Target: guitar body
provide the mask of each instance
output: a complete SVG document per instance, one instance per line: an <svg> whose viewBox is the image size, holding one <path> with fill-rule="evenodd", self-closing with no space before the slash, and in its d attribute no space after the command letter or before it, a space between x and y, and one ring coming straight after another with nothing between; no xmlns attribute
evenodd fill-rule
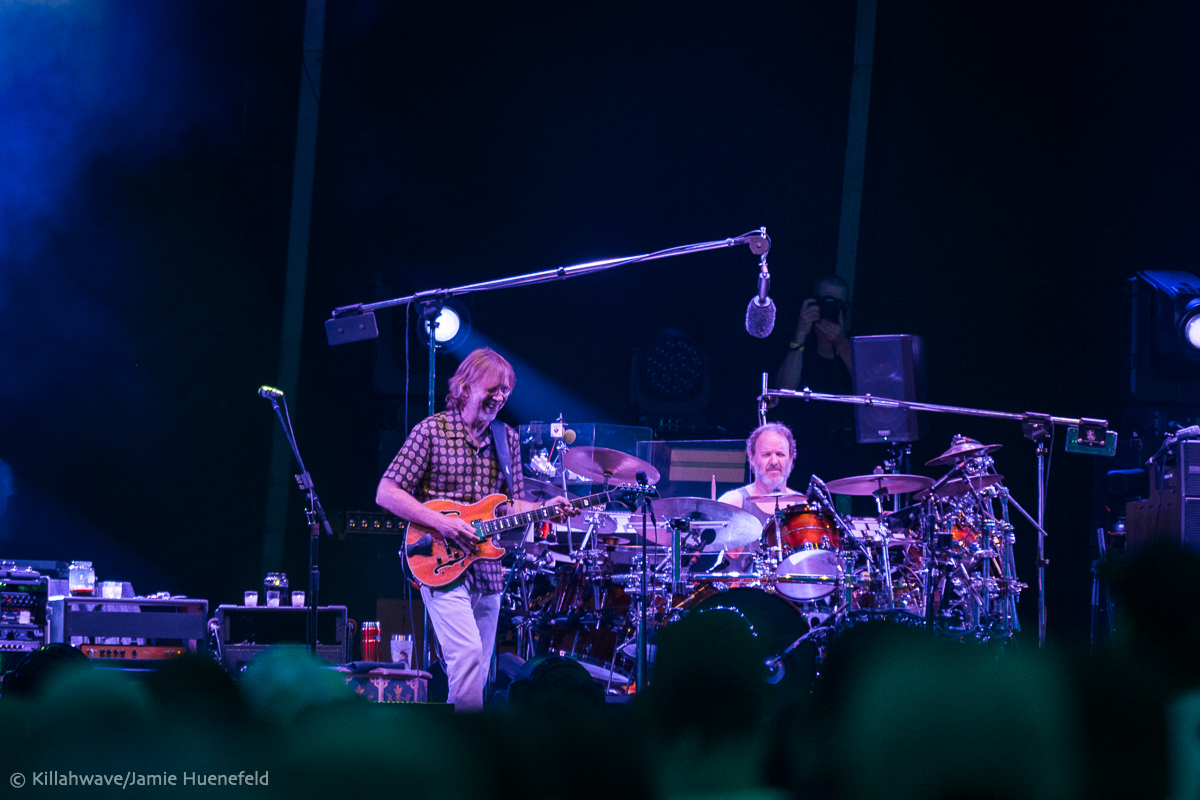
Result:
<svg viewBox="0 0 1200 800"><path fill-rule="evenodd" d="M506 553L505 549L493 544L490 538L483 538L477 544L477 551L473 553L453 541L447 542L440 533L410 521L405 539L405 553L411 573L421 584L434 588L445 586L457 580L471 564L478 560L501 560ZM471 505L465 505L451 500L437 499L423 503L426 507L443 514L459 516L470 524L495 519L495 508L509 499L501 494L492 494Z"/></svg>

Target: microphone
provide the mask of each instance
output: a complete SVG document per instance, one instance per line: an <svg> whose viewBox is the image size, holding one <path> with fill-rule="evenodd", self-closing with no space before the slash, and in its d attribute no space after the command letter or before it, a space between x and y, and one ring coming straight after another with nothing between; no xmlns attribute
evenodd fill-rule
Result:
<svg viewBox="0 0 1200 800"><path fill-rule="evenodd" d="M821 498L816 481L818 480L815 475L810 477L810 481L806 491L806 499L809 504L819 504Z"/></svg>
<svg viewBox="0 0 1200 800"><path fill-rule="evenodd" d="M273 387L264 385L257 390L260 397L271 399L280 399L284 397L283 391Z"/></svg>
<svg viewBox="0 0 1200 800"><path fill-rule="evenodd" d="M1183 439L1200 436L1200 424L1179 429L1172 436L1173 439L1177 441Z"/></svg>
<svg viewBox="0 0 1200 800"><path fill-rule="evenodd" d="M748 304L745 319L745 330L751 335L757 338L766 338L772 331L774 326L776 314L776 307L772 300L767 295L770 284L770 276L765 263L760 266L760 272L758 284L758 291Z"/></svg>
<svg viewBox="0 0 1200 800"><path fill-rule="evenodd" d="M775 685L781 682L786 674L786 668L783 663L783 659L776 656L764 659L762 663L763 669L763 680L768 684Z"/></svg>
<svg viewBox="0 0 1200 800"><path fill-rule="evenodd" d="M563 441L568 445L572 444L576 439L576 432L569 429L565 429L563 433Z"/></svg>

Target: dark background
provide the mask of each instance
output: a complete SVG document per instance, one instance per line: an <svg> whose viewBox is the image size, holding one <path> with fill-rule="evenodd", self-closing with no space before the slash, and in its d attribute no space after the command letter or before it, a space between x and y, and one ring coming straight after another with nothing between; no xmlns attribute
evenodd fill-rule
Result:
<svg viewBox="0 0 1200 800"><path fill-rule="evenodd" d="M631 350L660 325L683 329L708 353L713 386L706 419L735 439L752 427L760 372L773 371L811 282L835 267L855 25L855 3L634 3L484 9L472 3L331 3L328 11L300 382L290 406L301 449L329 511L373 508L381 430L403 428L403 352L377 352L377 342L329 348L322 326L332 307L736 235L766 225L779 322L771 339L757 342L742 330L756 263L745 247L647 263L560 283L471 296L474 329L519 366L508 422L566 418L632 425ZM93 559L98 577L230 603L260 581L273 414L255 387L277 380L304 4L279 0L157 4L112 0L83 7L10 4L1 11L8 31L0 94L9 121L0 137L0 327L5 342L0 387L0 558ZM910 333L925 336L931 403L1121 419L1120 286L1139 269L1192 270L1197 241L1196 65L1188 49L1198 10L1187 4L879 2L853 323L855 334ZM1051 639L1085 637L1094 546L1094 458L1062 453L1061 434L1051 464L1047 548ZM325 540L323 603L350 603L352 617L372 618L374 594L398 592L394 541ZM939 416L913 453L918 465L946 449L954 432L1005 445L995 460L1018 501L1035 511L1035 454L1014 423ZM304 584L307 544L302 495L292 491L284 565L295 587ZM414 339L410 422L423 411L426 372ZM1018 522L1018 572L1033 585L1033 529ZM1034 629L1034 588L1020 603L1027 634ZM442 381L456 362L443 356Z"/></svg>

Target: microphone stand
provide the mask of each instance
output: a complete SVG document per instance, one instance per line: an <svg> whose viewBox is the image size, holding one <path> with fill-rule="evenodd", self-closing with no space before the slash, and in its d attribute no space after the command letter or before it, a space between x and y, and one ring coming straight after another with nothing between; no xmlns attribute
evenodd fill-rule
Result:
<svg viewBox="0 0 1200 800"><path fill-rule="evenodd" d="M1038 534L1037 556L1038 582L1038 647L1044 646L1046 630L1046 614L1044 578L1046 562L1044 555L1044 539L1048 535L1043 527L1046 502L1045 462L1048 451L1046 443L1051 437L1050 433L1054 425L1077 426L1083 425L1104 428L1108 435L1117 436L1108 430L1108 422L1103 420L1058 417L1034 412L1012 413L934 404L865 395L842 395L814 392L806 388L802 391L768 388L769 373L762 373L761 393L758 399L759 423L764 425L769 398L789 398L922 411L1011 420L1022 423L1023 434L1037 445L1036 449L1038 488L1038 516L1036 520L1013 501L1015 507L1035 528Z"/></svg>
<svg viewBox="0 0 1200 800"><path fill-rule="evenodd" d="M325 512L318 498L310 473L306 470L297 446L286 403L286 398L281 395L283 402L282 409L276 397L270 397L271 402L301 472L295 476L300 488L308 493L308 507L305 512L310 534L309 559L309 579L306 600L307 609L306 632L306 643L311 654L315 657L317 650L317 636L319 576L318 555L319 534L323 529L327 535L333 535Z"/></svg>

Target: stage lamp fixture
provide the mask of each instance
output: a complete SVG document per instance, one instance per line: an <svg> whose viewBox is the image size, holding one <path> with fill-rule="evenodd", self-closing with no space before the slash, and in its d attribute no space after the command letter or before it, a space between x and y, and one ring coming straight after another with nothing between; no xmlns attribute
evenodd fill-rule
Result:
<svg viewBox="0 0 1200 800"><path fill-rule="evenodd" d="M1142 271L1127 282L1126 352L1128 356L1123 398L1128 403L1138 406L1195 406L1200 395L1200 278L1193 274L1179 271Z"/></svg>
<svg viewBox="0 0 1200 800"><path fill-rule="evenodd" d="M684 333L678 330L663 328L654 334L646 346L634 351L631 387L634 405L652 413L694 413L708 405L709 379L706 354Z"/></svg>
<svg viewBox="0 0 1200 800"><path fill-rule="evenodd" d="M1150 341L1152 366L1161 378L1181 380L1195 380L1200 377L1200 279L1190 273L1170 271L1143 271L1139 275L1152 290L1153 301L1149 305L1151 332Z"/></svg>
<svg viewBox="0 0 1200 800"><path fill-rule="evenodd" d="M1197 305L1198 301L1193 301L1189 305L1189 309L1181 325L1186 343L1194 350L1200 350L1200 306Z"/></svg>
<svg viewBox="0 0 1200 800"><path fill-rule="evenodd" d="M465 342L470 331L470 318L468 310L461 302L448 298L437 299L420 305L421 315L417 322L419 337L424 347L428 348L431 325L436 318L435 337L437 348L445 352L451 352L459 348Z"/></svg>

